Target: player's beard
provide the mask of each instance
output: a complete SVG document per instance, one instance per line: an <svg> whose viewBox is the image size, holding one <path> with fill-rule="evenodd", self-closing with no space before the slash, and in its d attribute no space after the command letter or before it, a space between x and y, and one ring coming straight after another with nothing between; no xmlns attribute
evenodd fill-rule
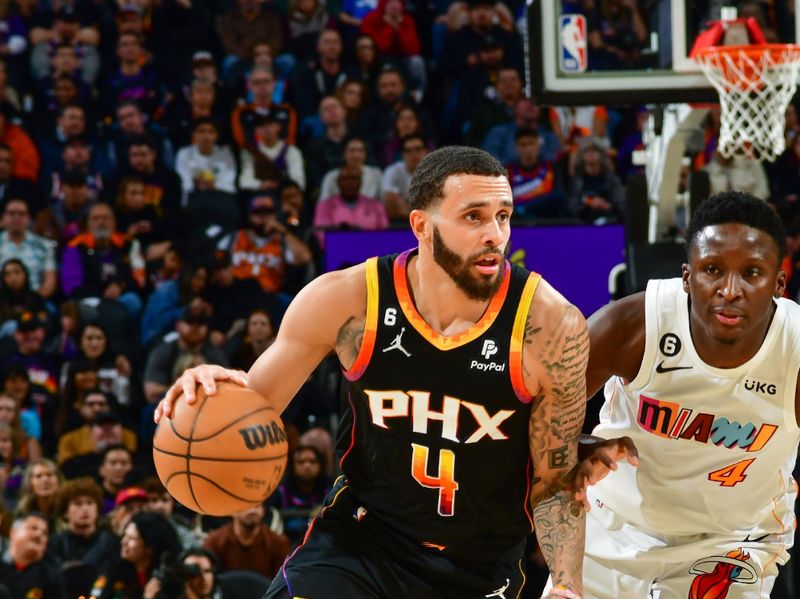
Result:
<svg viewBox="0 0 800 599"><path fill-rule="evenodd" d="M465 259L447 247L439 232L438 227L434 226L433 233L433 257L435 261L450 277L460 290L472 300L485 301L491 298L498 290L503 280L506 266L505 253L507 253L508 247L501 257L497 274L493 276L477 275L470 270L476 261L488 254L500 254L497 249L487 248L483 251Z"/></svg>

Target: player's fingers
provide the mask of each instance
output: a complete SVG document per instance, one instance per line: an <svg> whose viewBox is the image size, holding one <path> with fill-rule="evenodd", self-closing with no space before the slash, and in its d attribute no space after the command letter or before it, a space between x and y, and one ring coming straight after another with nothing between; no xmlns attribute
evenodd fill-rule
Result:
<svg viewBox="0 0 800 599"><path fill-rule="evenodd" d="M156 407L153 418L155 423L158 424L162 416L163 410L163 399Z"/></svg>
<svg viewBox="0 0 800 599"><path fill-rule="evenodd" d="M196 396L196 387L198 383L197 379L193 375L190 371L186 371L181 377L178 382L179 382L180 390L185 401L190 405L195 403L197 399Z"/></svg>
<svg viewBox="0 0 800 599"><path fill-rule="evenodd" d="M621 440L625 453L627 459L630 464L634 466L639 466L639 459L638 450L630 437L623 437Z"/></svg>
<svg viewBox="0 0 800 599"><path fill-rule="evenodd" d="M243 387L248 387L248 382L247 373L242 370L227 370L228 376L228 380Z"/></svg>
<svg viewBox="0 0 800 599"><path fill-rule="evenodd" d="M207 396L211 396L217 394L217 380L224 380L224 373L221 369L217 370L213 369L200 367L197 370L195 377L196 384L202 385Z"/></svg>
<svg viewBox="0 0 800 599"><path fill-rule="evenodd" d="M607 468L613 470L616 466L616 461L614 457L610 452L605 449L601 449L596 452L593 457Z"/></svg>

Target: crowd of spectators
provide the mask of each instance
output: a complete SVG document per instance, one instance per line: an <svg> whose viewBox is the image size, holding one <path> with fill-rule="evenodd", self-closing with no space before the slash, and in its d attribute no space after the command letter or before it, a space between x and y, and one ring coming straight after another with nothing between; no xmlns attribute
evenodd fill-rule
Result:
<svg viewBox="0 0 800 599"><path fill-rule="evenodd" d="M169 385L186 368L208 361L246 370L273 341L291 297L323 269L327 234L331 229L382 229L407 223L409 183L418 163L435 147L456 142L483 147L508 166L517 220L598 223L621 220L626 180L641 171L634 161L647 111L637 107L542 107L524 95L521 23L524 4L482 0L418 3L395 0L347 0L335 6L322 0L108 0L0 1L0 531L0 597L219 598L215 575L230 570L253 570L268 580L301 537L336 475L331 436L336 418L338 369L328 361L308 380L284 416L292 448L286 478L269 502L226 519L200 518L175 503L154 475L150 454L153 408ZM719 115L713 111L691 168L708 170L713 191L742 187L776 203L800 243L800 125L793 107L787 115L787 151L770 170L745 158L724 161L715 150ZM562 7L586 13L594 68L637 68L650 29L647 2L580 0Z"/></svg>

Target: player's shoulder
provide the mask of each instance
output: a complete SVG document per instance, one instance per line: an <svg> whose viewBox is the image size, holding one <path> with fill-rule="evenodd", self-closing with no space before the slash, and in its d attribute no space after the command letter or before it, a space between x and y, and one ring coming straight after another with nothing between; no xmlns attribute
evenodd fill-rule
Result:
<svg viewBox="0 0 800 599"><path fill-rule="evenodd" d="M325 273L321 275L308 284L302 291L308 295L312 294L318 299L337 300L341 302L362 299L366 302L367 278L367 270L370 264L370 260L342 269Z"/></svg>

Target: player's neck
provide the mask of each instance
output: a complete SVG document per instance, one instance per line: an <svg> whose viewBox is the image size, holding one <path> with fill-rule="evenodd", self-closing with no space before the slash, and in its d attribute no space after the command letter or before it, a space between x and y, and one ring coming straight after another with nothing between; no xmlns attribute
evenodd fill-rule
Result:
<svg viewBox="0 0 800 599"><path fill-rule="evenodd" d="M447 273L436 263L431 255L421 252L411 260L407 268L407 273L411 295L418 312L431 327L442 335L451 336L462 332L481 319L490 300L475 300L468 297L453 281Z"/></svg>

